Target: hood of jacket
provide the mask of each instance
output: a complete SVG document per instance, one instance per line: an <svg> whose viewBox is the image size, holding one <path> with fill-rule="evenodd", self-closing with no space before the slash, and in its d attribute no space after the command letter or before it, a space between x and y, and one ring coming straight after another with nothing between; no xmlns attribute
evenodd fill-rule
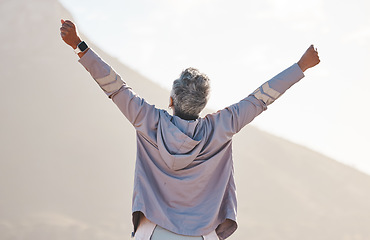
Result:
<svg viewBox="0 0 370 240"><path fill-rule="evenodd" d="M171 116L167 111L160 111L161 117L160 115L157 131L157 143L161 157L169 168L176 171L188 167L199 154L204 144L202 140L203 136L200 126L200 119L192 120L193 121L184 120L176 116Z"/></svg>

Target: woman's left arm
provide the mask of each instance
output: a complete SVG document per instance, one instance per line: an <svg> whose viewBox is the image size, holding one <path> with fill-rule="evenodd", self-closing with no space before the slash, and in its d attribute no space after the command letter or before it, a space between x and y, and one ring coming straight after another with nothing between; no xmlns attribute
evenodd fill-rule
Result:
<svg viewBox="0 0 370 240"><path fill-rule="evenodd" d="M271 104L283 94L287 90L301 79L304 77L304 71L316 65L320 62L317 51L314 48L312 44L306 51L298 62L294 64L263 84L247 97L239 102L228 107L220 111L217 114L209 116L218 120L219 126L223 126L222 130L226 132L229 137L238 132L246 125L265 110L267 109L267 106Z"/></svg>

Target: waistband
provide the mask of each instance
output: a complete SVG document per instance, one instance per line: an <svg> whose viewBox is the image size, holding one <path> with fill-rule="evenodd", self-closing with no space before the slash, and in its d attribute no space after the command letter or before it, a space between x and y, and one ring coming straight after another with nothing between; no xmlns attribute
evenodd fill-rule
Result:
<svg viewBox="0 0 370 240"><path fill-rule="evenodd" d="M214 230L208 234L203 236L190 236L180 235L167 230L159 226L147 219L147 218L143 217L140 221L140 224L135 234L135 240L219 240L218 236Z"/></svg>

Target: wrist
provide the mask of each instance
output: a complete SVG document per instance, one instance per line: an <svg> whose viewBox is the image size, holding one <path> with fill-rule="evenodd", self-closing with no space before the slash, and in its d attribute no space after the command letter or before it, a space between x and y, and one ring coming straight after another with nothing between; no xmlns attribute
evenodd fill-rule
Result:
<svg viewBox="0 0 370 240"><path fill-rule="evenodd" d="M79 58L82 58L85 54L90 48L87 48L85 51L78 53Z"/></svg>
<svg viewBox="0 0 370 240"><path fill-rule="evenodd" d="M307 68L301 61L298 61L297 63L300 68L302 71L303 72L304 72L308 69Z"/></svg>
<svg viewBox="0 0 370 240"><path fill-rule="evenodd" d="M73 42L70 46L74 49L76 49L78 45L78 44L82 42L82 41L79 37L74 41Z"/></svg>

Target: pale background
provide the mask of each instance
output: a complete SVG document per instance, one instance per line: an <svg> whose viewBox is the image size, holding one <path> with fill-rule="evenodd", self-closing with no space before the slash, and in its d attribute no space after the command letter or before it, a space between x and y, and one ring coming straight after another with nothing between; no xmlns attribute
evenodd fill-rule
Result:
<svg viewBox="0 0 370 240"><path fill-rule="evenodd" d="M301 144L366 172L370 174L370 154L368 150L370 143L370 114L368 106L368 92L370 88L370 81L367 73L370 66L370 2L365 0L345 1L323 0L302 1L290 0L228 1L212 0L163 0L155 1L143 0L129 1L105 0L104 2L95 0L60 0L75 17L81 30L95 43L110 54L166 88L170 90L172 82L184 68L191 66L198 68L211 77L213 90L209 104L210 108L219 109L242 99L265 81L298 60L309 45L314 44L318 49L321 60L320 66L306 72L306 78L283 97L262 116L252 123L261 129Z"/></svg>

